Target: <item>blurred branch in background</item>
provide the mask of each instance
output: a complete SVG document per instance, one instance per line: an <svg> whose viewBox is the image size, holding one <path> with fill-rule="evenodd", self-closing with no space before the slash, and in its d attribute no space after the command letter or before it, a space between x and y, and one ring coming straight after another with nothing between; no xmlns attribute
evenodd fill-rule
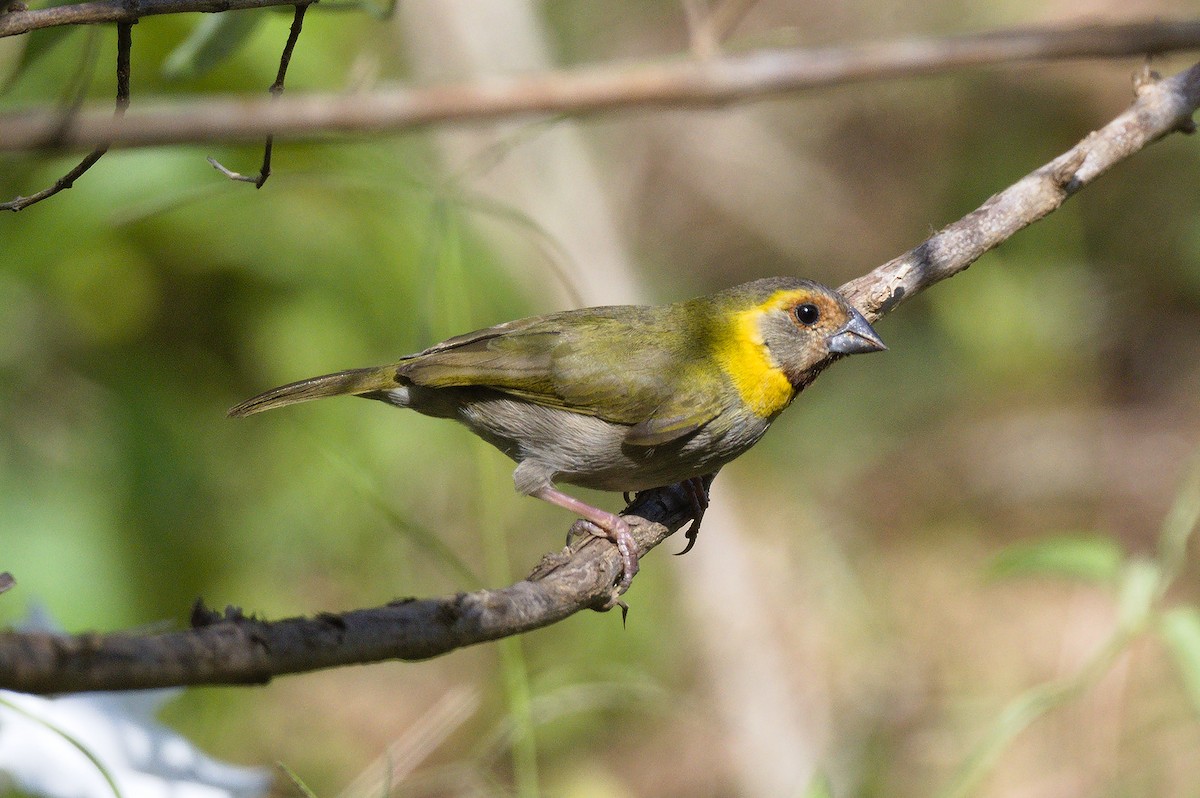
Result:
<svg viewBox="0 0 1200 798"><path fill-rule="evenodd" d="M565 563L553 557L534 577L504 590L462 594L447 599L401 602L384 608L271 623L237 617L226 619L202 617L200 629L153 636L114 635L65 637L8 633L0 637L0 687L49 692L268 680L272 675L389 658L426 658L463 646L541 627L606 599L617 570L617 551L606 543L591 541ZM1133 105L1106 126L1090 134L1075 147L998 194L909 253L842 287L868 316L876 319L931 285L963 270L982 254L1049 212L1112 166L1173 131L1191 130L1191 115L1200 105L1200 68L1200 64L1167 79L1144 74ZM662 489L639 496L627 511L657 522L634 529L644 551L656 544L686 521L691 505L679 490Z"/></svg>
<svg viewBox="0 0 1200 798"><path fill-rule="evenodd" d="M161 102L134 110L118 122L97 108L69 114L54 108L27 109L0 116L0 151L60 150L99 146L107 142L126 147L256 140L269 134L309 140L335 134L379 134L450 122L470 122L542 114L579 114L646 107L688 107L720 105L788 92L860 81L922 76L965 67L1071 59L1151 55L1200 47L1200 20L1013 30L946 38L927 38L828 48L761 51L746 54L641 64L612 64L584 69L515 76L489 76L489 81L415 88L398 87L351 93L296 95L274 99L217 98Z"/></svg>

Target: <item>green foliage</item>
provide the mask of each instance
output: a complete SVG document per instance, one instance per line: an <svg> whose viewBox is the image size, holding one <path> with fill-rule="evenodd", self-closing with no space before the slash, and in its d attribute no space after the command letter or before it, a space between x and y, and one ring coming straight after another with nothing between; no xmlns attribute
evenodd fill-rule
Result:
<svg viewBox="0 0 1200 798"><path fill-rule="evenodd" d="M1121 568L1123 556L1119 543L1110 537L1091 535L1053 537L1025 544L1013 545L1000 552L991 565L990 572L997 577L1044 575L1048 576L1071 577L1093 582L1111 584L1115 582Z"/></svg>
<svg viewBox="0 0 1200 798"><path fill-rule="evenodd" d="M283 762L278 762L277 766L282 769L290 782L294 784L304 798L318 798L316 793L300 778L300 776Z"/></svg>
<svg viewBox="0 0 1200 798"><path fill-rule="evenodd" d="M188 38L167 56L162 67L163 77L169 81L192 79L203 75L224 61L239 50L257 30L268 11L261 9L246 10L201 16Z"/></svg>
<svg viewBox="0 0 1200 798"><path fill-rule="evenodd" d="M1169 646L1192 700L1200 709L1200 608L1193 606L1169 607L1163 599L1182 566L1182 559L1200 521L1200 457L1196 458L1159 533L1159 556L1155 561L1135 556L1122 561L1117 550L1080 539L1062 539L1007 552L999 560L1007 566L998 570L1007 574L1052 573L1114 583L1117 621L1108 639L1075 674L1030 688L1011 701L966 758L941 794L944 798L961 798L974 794L1018 735L1047 713L1073 700L1095 685L1145 631L1157 632Z"/></svg>
<svg viewBox="0 0 1200 798"><path fill-rule="evenodd" d="M9 91L15 83L34 68L43 58L54 50L57 45L76 34L79 29L74 26L56 26L32 31L21 38L22 48L19 56L0 89L0 95ZM30 4L31 7L48 8L66 4L73 0L51 0L45 3ZM94 40L94 30L88 32L89 41Z"/></svg>
<svg viewBox="0 0 1200 798"><path fill-rule="evenodd" d="M1159 633L1168 646L1196 712L1200 714L1200 609L1194 606L1182 606L1167 611L1161 616Z"/></svg>

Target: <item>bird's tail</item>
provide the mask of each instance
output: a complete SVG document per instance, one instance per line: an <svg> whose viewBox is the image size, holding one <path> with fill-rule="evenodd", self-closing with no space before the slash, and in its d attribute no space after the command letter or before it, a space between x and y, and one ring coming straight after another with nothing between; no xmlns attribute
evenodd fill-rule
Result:
<svg viewBox="0 0 1200 798"><path fill-rule="evenodd" d="M349 370L302 380L275 388L238 404L228 411L229 417L240 417L288 405L331 396L372 394L396 387L395 369L374 367Z"/></svg>

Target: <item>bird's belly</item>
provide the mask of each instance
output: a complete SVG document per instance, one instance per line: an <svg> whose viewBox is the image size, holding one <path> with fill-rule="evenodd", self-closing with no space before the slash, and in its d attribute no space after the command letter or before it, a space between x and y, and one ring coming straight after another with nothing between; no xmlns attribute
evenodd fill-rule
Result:
<svg viewBox="0 0 1200 798"><path fill-rule="evenodd" d="M555 481L599 490L636 491L674 483L713 472L748 449L760 438L771 422L756 416L732 421L722 415L693 435L653 447L632 446L624 443L629 427L589 416L503 397L467 403L460 409L459 418L470 429L520 464L516 476L518 489L527 492L538 487L537 481Z"/></svg>

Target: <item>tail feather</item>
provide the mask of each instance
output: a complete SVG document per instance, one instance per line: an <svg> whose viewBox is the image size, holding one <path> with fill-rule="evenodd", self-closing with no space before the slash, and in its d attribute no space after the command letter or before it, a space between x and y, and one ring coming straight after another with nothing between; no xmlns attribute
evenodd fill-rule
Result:
<svg viewBox="0 0 1200 798"><path fill-rule="evenodd" d="M382 368L374 367L349 370L315 377L277 387L245 401L231 408L226 415L233 417L240 417L288 405L331 396L369 394L396 387L394 368Z"/></svg>

